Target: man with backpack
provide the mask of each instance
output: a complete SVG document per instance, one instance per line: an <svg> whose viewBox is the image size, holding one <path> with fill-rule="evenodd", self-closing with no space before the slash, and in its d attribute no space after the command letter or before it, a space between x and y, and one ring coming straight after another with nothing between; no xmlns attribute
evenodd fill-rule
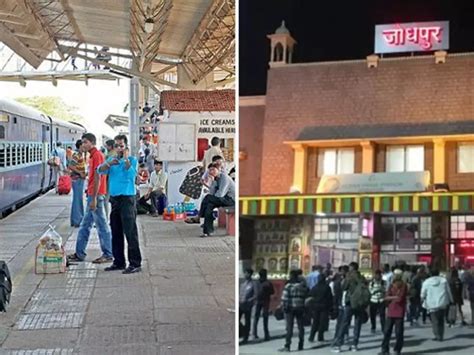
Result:
<svg viewBox="0 0 474 355"><path fill-rule="evenodd" d="M353 315L355 319L354 330L354 338L353 343L350 347L350 350L354 351L358 351L358 345L362 324L368 320L366 309L370 302L371 295L365 279L358 270L360 266L355 262L351 262L349 265L349 272L342 284L342 290L346 291L344 300L345 304L342 326L339 329L334 342L332 352L340 353L344 340L344 335L349 328Z"/></svg>

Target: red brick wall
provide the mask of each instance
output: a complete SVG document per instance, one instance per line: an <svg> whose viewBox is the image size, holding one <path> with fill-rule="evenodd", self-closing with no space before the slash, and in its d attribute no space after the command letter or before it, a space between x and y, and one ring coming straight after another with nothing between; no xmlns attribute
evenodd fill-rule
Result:
<svg viewBox="0 0 474 355"><path fill-rule="evenodd" d="M261 194L276 194L287 193L292 183L293 165L293 152L282 142L296 139L305 126L318 126L350 125L357 129L358 124L384 124L422 122L444 122L448 120L471 120L474 115L473 95L474 63L474 56L448 57L446 64L435 65L433 57L398 60L381 60L378 68L368 69L365 61L333 64L308 64L292 65L271 69L268 75L263 151L261 189ZM377 159L377 171L381 168L381 160ZM308 187L312 188L313 182L308 181Z"/></svg>
<svg viewBox="0 0 474 355"><path fill-rule="evenodd" d="M451 191L457 191L474 190L474 173L458 173L458 159L457 144L454 142L448 142L446 145L446 150L447 172L446 176L447 182Z"/></svg>
<svg viewBox="0 0 474 355"><path fill-rule="evenodd" d="M263 133L263 124L265 112L265 106L241 106L239 118L239 137L240 151L245 151L248 159L239 161L239 187L241 196L254 196L260 194L261 165L262 157Z"/></svg>

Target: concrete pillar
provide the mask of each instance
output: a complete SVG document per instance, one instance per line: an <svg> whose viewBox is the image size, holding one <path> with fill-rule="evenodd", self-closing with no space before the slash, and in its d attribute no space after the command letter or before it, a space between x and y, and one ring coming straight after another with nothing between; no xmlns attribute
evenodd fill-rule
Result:
<svg viewBox="0 0 474 355"><path fill-rule="evenodd" d="M375 164L375 146L373 142L369 141L363 141L361 142L362 150L362 173L372 173L374 172Z"/></svg>
<svg viewBox="0 0 474 355"><path fill-rule="evenodd" d="M139 148L139 99L139 92L140 88L139 79L134 77L130 80L129 103L129 147L131 155L137 156Z"/></svg>
<svg viewBox="0 0 474 355"><path fill-rule="evenodd" d="M446 143L444 139L433 139L434 147L434 155L433 159L434 161L433 184L441 184L446 183L446 159L445 161L446 151L445 147Z"/></svg>
<svg viewBox="0 0 474 355"><path fill-rule="evenodd" d="M306 184L307 168L307 147L301 144L293 145L294 153L294 169L293 184L292 188L297 189L299 192L304 193Z"/></svg>

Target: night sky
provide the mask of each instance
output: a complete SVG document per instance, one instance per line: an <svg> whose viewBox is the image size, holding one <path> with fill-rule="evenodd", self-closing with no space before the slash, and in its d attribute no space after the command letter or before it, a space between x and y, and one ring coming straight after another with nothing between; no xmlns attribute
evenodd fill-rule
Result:
<svg viewBox="0 0 474 355"><path fill-rule="evenodd" d="M351 59L363 59L374 52L374 28L376 24L382 24L425 21L450 21L450 48L447 52L461 52L474 51L474 0L334 0L239 0L239 51L239 83L241 96L265 94L270 47L270 43L266 35L274 32L283 19L296 42L293 63ZM404 52L396 55L409 55Z"/></svg>

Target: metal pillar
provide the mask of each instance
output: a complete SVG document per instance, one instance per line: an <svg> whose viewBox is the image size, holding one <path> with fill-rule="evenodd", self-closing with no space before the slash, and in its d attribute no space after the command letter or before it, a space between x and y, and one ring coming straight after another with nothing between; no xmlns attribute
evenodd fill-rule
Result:
<svg viewBox="0 0 474 355"><path fill-rule="evenodd" d="M131 155L137 156L139 148L139 78L133 77L130 81L130 86L129 121L129 146Z"/></svg>

